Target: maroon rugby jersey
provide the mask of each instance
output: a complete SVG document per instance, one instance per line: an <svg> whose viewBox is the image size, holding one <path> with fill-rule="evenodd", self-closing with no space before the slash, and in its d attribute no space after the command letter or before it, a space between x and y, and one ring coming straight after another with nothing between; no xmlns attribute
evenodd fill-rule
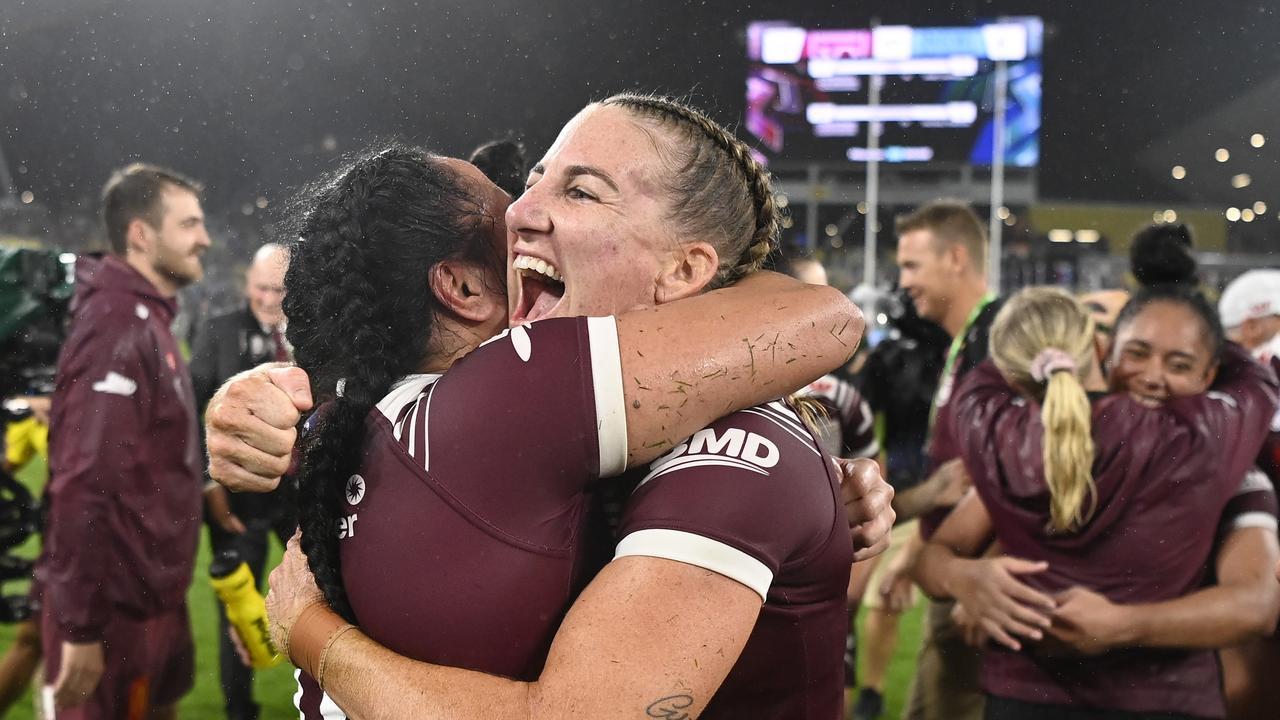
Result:
<svg viewBox="0 0 1280 720"><path fill-rule="evenodd" d="M836 457L859 458L873 457L880 452L874 429L874 416L868 404L854 385L830 373L820 378L798 392L799 396L812 398L822 406L827 416L816 418L818 440L826 452Z"/></svg>
<svg viewBox="0 0 1280 720"><path fill-rule="evenodd" d="M627 504L622 521L617 556L656 556L697 565L734 579L758 592L765 602L743 652L701 717L707 720L722 718L783 718L832 720L841 716L843 700L843 657L848 624L846 589L853 556L852 543L832 461L794 412L780 400L729 415L699 432L650 465Z"/></svg>
<svg viewBox="0 0 1280 720"><path fill-rule="evenodd" d="M1016 395L989 361L967 376L955 401L955 433L967 469L991 517L996 536L1008 554L1050 564L1046 572L1023 577L1025 582L1049 593L1075 585L1088 587L1119 603L1155 602L1180 597L1202 586L1220 518L1260 447L1277 399L1275 375L1248 359L1237 346L1226 348L1217 385L1207 394L1173 399L1160 408L1146 408L1125 395L1112 395L1094 404L1093 426L1096 454L1093 471L1097 489L1097 510L1082 530L1070 533L1047 532L1049 495L1043 480L1040 407ZM1025 701L1146 712L1180 712L1207 718L1224 716L1218 665L1212 651L1128 648L1085 660L990 647L984 655L983 688L993 695Z"/></svg>
<svg viewBox="0 0 1280 720"><path fill-rule="evenodd" d="M414 659L527 680L537 679L557 626L585 581L582 554L587 485L599 477L619 474L625 467L627 444L616 327L612 318L551 319L512 329L466 356L441 376L413 376L399 383L368 417L364 457L359 474L348 481L345 507L338 530L344 584L362 631L391 650ZM341 718L341 711L306 677L296 700L305 718Z"/></svg>

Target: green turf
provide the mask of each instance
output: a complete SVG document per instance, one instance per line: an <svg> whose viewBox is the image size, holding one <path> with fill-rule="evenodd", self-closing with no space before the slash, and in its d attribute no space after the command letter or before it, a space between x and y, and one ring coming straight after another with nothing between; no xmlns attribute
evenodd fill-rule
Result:
<svg viewBox="0 0 1280 720"><path fill-rule="evenodd" d="M179 716L183 718L214 719L223 717L223 702L218 680L217 603L207 581L207 570L210 558L207 534L202 532L195 578L188 599L197 658L195 687L181 702ZM297 717L291 701L295 688L292 666L286 663L256 674L255 697L262 706L261 717L265 720ZM22 481L34 490L42 486L47 469L38 460L25 468L19 476ZM3 717L15 720L32 720L34 716L29 692ZM14 630L12 626L0 624L0 652L6 651L13 640ZM33 539L20 548L19 554L33 558L39 547ZM267 567L273 567L278 561L281 549L273 542ZM17 593L21 587L17 584L5 584L5 594Z"/></svg>
<svg viewBox="0 0 1280 720"><path fill-rule="evenodd" d="M919 602L917 606L903 615L899 627L899 640L889 668L885 676L885 708L882 717L886 720L897 720L901 717L911 679L914 672L916 656L919 648L924 602ZM846 702L847 712L851 712L856 696L856 691L848 693ZM864 676L866 653L859 653L859 676ZM858 624L860 628L865 611L864 607L859 614Z"/></svg>

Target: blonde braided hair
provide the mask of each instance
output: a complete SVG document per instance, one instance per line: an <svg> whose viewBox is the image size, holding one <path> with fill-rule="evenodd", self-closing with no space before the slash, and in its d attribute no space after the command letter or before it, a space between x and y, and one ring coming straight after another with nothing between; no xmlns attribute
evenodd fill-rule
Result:
<svg viewBox="0 0 1280 720"><path fill-rule="evenodd" d="M673 98L624 92L605 99L598 105L619 107L640 118L682 133L667 149L675 156L675 177L669 185L673 201L673 218L691 238L718 237L717 250L721 257L720 266L708 289L726 286L761 268L767 258L777 247L780 218L770 175L752 155L747 145L702 112Z"/></svg>
<svg viewBox="0 0 1280 720"><path fill-rule="evenodd" d="M1093 319L1076 298L1058 288L1028 287L1011 297L997 315L990 333L990 353L992 360L1004 376L1035 396L1041 404L1041 416L1044 433L1042 455L1045 480L1050 496L1050 532L1076 532L1091 519L1097 504L1097 489L1092 475L1095 447L1091 432L1091 407L1081 380L1089 370L1095 330ZM1038 357L1047 350L1057 351L1071 358L1073 367L1061 368L1045 377L1034 370Z"/></svg>

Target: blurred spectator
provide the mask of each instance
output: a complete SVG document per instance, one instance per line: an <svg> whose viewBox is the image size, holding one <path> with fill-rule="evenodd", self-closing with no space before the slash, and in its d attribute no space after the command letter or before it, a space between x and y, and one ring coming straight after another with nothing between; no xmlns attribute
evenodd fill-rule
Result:
<svg viewBox="0 0 1280 720"><path fill-rule="evenodd" d="M197 336L190 365L197 404L201 413L218 387L233 375L266 362L292 360L284 335L285 319L282 308L287 253L283 246L268 244L259 248L245 274L246 303L237 310L214 317ZM247 564L258 586L262 587L270 534L274 534L283 546L297 526L291 482L283 481L277 490L269 493L241 493L232 495L215 482L205 483L206 510L212 551L216 554L234 553ZM260 710L252 695L253 670L242 662L232 642L225 613L218 612L220 678L229 720L257 719Z"/></svg>
<svg viewBox="0 0 1280 720"><path fill-rule="evenodd" d="M1223 324L1232 340L1240 343L1260 360L1267 361L1275 357L1280 357L1280 269L1259 269L1245 272L1226 287L1219 301L1219 310Z"/></svg>
<svg viewBox="0 0 1280 720"><path fill-rule="evenodd" d="M472 151L469 161L496 185L513 198L518 198L523 194L528 172L524 148L522 144L514 140L507 139L493 141L483 144Z"/></svg>
<svg viewBox="0 0 1280 720"><path fill-rule="evenodd" d="M60 355L50 428L50 481L46 495L48 518L38 575L44 590L42 626L46 677L59 718L175 717L177 701L191 688L194 678L194 651L185 601L199 540L200 458L193 393L189 373L170 329L178 289L202 278L201 256L210 244L195 182L152 165L133 164L114 174L103 191L103 215L113 254L99 260L82 256L77 262L76 292L70 329Z"/></svg>
<svg viewBox="0 0 1280 720"><path fill-rule="evenodd" d="M919 527L914 520L924 509L915 500L936 495L910 492L924 480L926 457L924 452L932 400L945 358L949 338L938 326L919 317L909 296L900 292L886 304L891 331L871 351L859 377L859 388L881 423L885 474L895 490L895 506L899 519L890 548L883 555L868 562L866 571L855 565L855 575L865 575L862 585L850 600L859 600L867 608L858 647L864 656L865 675L860 680L861 689L852 713L855 720L870 720L882 714L885 677L897 643L900 614L914 606L919 597L912 582L901 571L898 558Z"/></svg>
<svg viewBox="0 0 1280 720"><path fill-rule="evenodd" d="M952 434L952 392L959 380L988 356L988 333L1002 302L988 288L985 273L987 250L986 230L971 208L963 203L943 200L929 203L895 222L899 240L897 254L901 288L911 296L921 317L939 324L952 339L932 403L928 447L928 479L906 494L921 508L920 529L887 572L884 583L895 584L900 573L910 575L926 538L939 525L967 488L967 479L958 461L959 449ZM951 602L929 602L915 676L904 716L910 720L977 720L982 717L984 704L977 677L978 655L954 630Z"/></svg>

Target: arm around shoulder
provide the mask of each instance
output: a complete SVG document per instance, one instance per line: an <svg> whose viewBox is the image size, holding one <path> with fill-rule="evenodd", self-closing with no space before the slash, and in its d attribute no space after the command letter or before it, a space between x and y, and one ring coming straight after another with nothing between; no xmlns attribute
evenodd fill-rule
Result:
<svg viewBox="0 0 1280 720"><path fill-rule="evenodd" d="M726 414L784 396L847 362L861 341L864 323L860 310L837 289L805 284L778 274L761 272L750 276L733 286L653 308L626 313L617 319L628 434L628 465L650 461L670 449L674 443Z"/></svg>

